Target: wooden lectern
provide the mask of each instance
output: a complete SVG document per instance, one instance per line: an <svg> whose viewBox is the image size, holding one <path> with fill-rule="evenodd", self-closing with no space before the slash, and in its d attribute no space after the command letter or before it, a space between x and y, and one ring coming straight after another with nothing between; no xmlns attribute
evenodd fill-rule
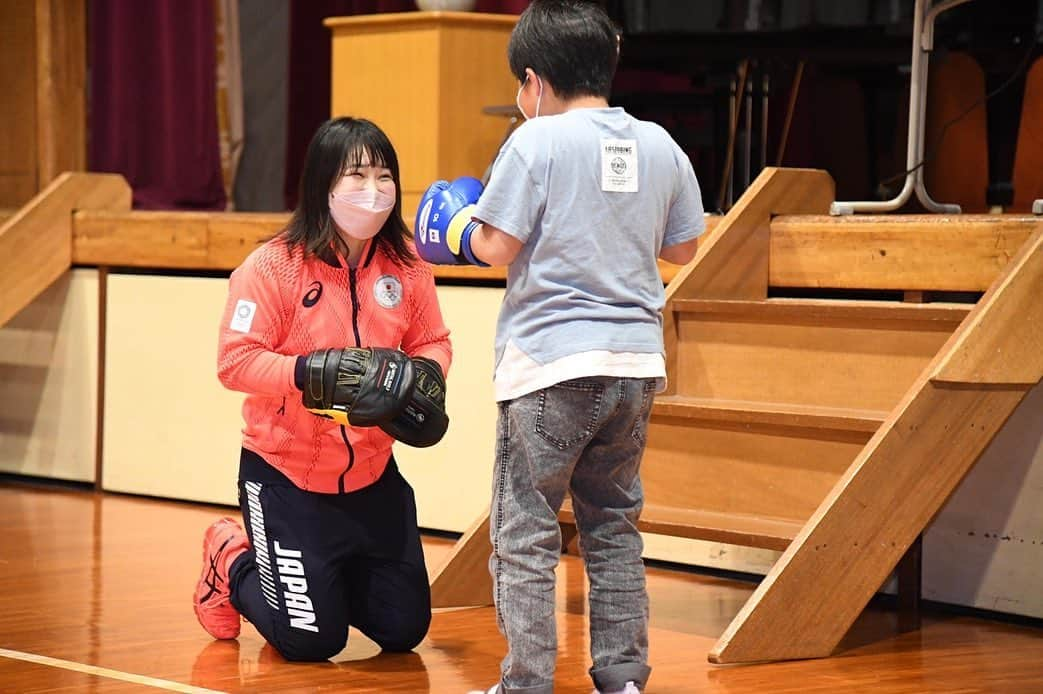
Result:
<svg viewBox="0 0 1043 694"><path fill-rule="evenodd" d="M518 86L507 65L506 48L517 16L461 12L412 12L328 18L325 22L332 32L332 92L331 114L363 117L374 121L388 134L399 156L402 182L403 216L411 224L421 195L434 180L470 175L480 179L503 140L503 119L483 113L483 107L513 103Z"/></svg>

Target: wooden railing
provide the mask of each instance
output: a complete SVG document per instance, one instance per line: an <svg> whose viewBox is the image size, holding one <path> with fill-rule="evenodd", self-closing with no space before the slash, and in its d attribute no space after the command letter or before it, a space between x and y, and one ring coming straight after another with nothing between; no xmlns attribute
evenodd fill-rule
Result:
<svg viewBox="0 0 1043 694"><path fill-rule="evenodd" d="M78 209L130 210L131 190L121 176L108 174L64 173L0 225L0 327L70 268L72 261L72 242L73 212Z"/></svg>
<svg viewBox="0 0 1043 694"><path fill-rule="evenodd" d="M238 266L250 251L280 231L290 219L289 213L215 213L193 212L114 212L86 210L75 215L73 243L73 261L80 265L212 270L231 270ZM502 267L481 268L468 266L435 266L433 270L437 278L472 280L506 280L506 270ZM665 282L669 282L681 267L661 260L660 269ZM712 227L717 221L711 217L707 225Z"/></svg>

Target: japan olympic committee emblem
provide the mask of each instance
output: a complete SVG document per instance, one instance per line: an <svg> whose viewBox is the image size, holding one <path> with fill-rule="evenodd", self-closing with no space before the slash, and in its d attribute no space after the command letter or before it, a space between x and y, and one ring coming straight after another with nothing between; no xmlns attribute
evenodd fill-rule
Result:
<svg viewBox="0 0 1043 694"><path fill-rule="evenodd" d="M376 280L373 289L374 296L379 305L387 309L392 309L396 307L401 303L403 294L403 289L401 281L396 277L392 275L383 275Z"/></svg>

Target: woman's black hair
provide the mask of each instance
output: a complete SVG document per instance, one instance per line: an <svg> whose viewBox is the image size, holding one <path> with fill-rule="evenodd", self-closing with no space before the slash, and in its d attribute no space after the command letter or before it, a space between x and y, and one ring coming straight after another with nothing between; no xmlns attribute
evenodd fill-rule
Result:
<svg viewBox="0 0 1043 694"><path fill-rule="evenodd" d="M510 37L508 48L508 60L511 71L520 82L525 82L527 68L550 81L557 96L567 100L584 96L609 97L618 59L620 34L617 28L602 8L594 2L578 0L534 0L521 15Z"/></svg>
<svg viewBox="0 0 1043 694"><path fill-rule="evenodd" d="M345 172L366 162L370 165L389 169L395 184L395 202L392 212L373 240L399 265L411 265L416 259L407 241L411 234L402 218L401 183L398 160L394 148L385 133L371 121L359 118L339 117L327 121L318 128L308 147L299 186L298 203L286 228L279 234L290 248L302 246L306 255L313 255L331 264L337 264L335 249L347 255L347 249L329 213L329 195Z"/></svg>

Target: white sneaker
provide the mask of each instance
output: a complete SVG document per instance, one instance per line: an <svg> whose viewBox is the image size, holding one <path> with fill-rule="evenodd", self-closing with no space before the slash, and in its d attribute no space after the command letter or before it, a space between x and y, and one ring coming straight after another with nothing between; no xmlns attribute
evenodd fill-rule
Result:
<svg viewBox="0 0 1043 694"><path fill-rule="evenodd" d="M641 694L641 692L633 681L628 681L625 685L623 689L612 692L600 692L600 690L595 689L593 694Z"/></svg>

